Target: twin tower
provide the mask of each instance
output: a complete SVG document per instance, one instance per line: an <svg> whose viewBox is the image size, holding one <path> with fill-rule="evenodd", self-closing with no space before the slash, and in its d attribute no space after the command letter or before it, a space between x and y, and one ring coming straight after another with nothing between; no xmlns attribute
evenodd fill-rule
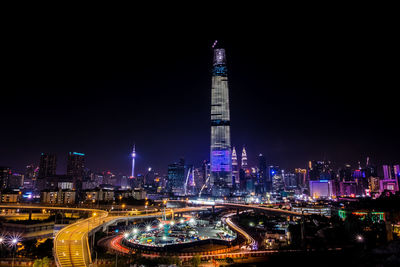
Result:
<svg viewBox="0 0 400 267"><path fill-rule="evenodd" d="M230 125L229 94L227 72L225 49L216 47L214 42L214 53L212 75L211 106L211 137L210 160L211 167L210 178L210 184L213 196L228 196L233 186L232 163L232 153L231 148Z"/></svg>

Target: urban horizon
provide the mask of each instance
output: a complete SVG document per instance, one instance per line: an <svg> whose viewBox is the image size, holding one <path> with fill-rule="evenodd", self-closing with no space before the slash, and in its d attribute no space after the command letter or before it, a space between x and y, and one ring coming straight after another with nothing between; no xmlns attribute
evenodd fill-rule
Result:
<svg viewBox="0 0 400 267"><path fill-rule="evenodd" d="M2 126L0 133L0 266L68 267L73 266L171 266L194 267L227 266L296 266L398 266L400 262L400 176L399 101L392 89L397 87L396 71L391 64L396 50L390 15L379 21L374 12L364 12L363 6L314 10L289 12L287 6L278 17L275 9L260 8L260 15L255 14L256 7L252 5L249 14L241 3L240 12L230 20L225 18L224 13L234 14L214 6L201 16L211 22L204 35L188 20L164 10L165 19L154 19L154 3L150 13L129 9L125 17L119 8L114 21L109 9L103 13L90 9L80 21L72 11L64 18L59 10L43 15L30 9L26 16L19 7L17 15L7 24L4 79L4 92L0 107ZM180 18L177 25L170 25L172 18ZM146 18L137 20L137 13L144 14ZM158 22L155 28L150 22Z"/></svg>

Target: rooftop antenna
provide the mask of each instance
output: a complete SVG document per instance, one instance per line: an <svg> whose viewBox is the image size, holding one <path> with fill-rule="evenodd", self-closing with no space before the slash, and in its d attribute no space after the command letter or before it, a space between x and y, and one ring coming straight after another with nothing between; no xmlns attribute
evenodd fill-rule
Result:
<svg viewBox="0 0 400 267"><path fill-rule="evenodd" d="M215 40L215 41L212 46L213 50L216 45L218 41L219 40Z"/></svg>

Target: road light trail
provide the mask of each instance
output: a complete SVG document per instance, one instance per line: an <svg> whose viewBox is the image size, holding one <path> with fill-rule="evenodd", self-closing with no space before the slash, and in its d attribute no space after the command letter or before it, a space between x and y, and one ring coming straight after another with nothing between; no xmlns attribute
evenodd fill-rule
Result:
<svg viewBox="0 0 400 267"><path fill-rule="evenodd" d="M222 220L226 222L228 225L230 227L242 235L246 238L246 242L252 249L256 249L257 245L257 243L255 239L253 238L246 232L238 226L232 222L231 218L229 218L233 216L237 213L230 213L222 217Z"/></svg>

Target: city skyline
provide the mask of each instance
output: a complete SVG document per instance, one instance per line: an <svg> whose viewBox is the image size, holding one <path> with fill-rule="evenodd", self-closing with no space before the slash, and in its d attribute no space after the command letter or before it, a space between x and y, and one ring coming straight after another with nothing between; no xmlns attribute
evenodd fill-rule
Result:
<svg viewBox="0 0 400 267"><path fill-rule="evenodd" d="M393 266L400 261L400 145L399 100L397 96L397 44L394 8L363 5L286 4L280 9L268 5L240 4L235 12L235 3L220 5L178 5L167 2L173 11L153 3L150 9L107 6L105 11L98 10L99 4L91 4L90 8L33 4L38 9L21 4L15 10L7 9L2 41L2 86L0 108L0 266L263 266L268 265L295 266L303 263L307 266Z"/></svg>
<svg viewBox="0 0 400 267"><path fill-rule="evenodd" d="M181 39L145 38L147 42L137 42L119 37L112 41L96 42L99 32L94 31L91 37L79 36L84 33L77 28L76 36L62 29L51 38L62 40L67 35L70 43L58 42L51 46L43 46L49 39L46 29L31 37L34 54L27 54L19 44L10 48L13 58L6 61L10 66L6 81L10 88L5 93L7 100L0 107L7 130L2 132L0 164L19 170L32 163L39 161L40 153L55 153L59 159L57 173L66 173L66 159L68 151L81 151L87 155L87 166L95 170L109 169L130 174L131 166L130 152L133 144L137 145L136 167L140 173L150 167L164 171L167 165L183 157L189 162L195 164L209 158L209 119L211 58L214 39L208 35L188 36L183 44ZM226 47L228 57L232 138L231 145L239 148L245 143L251 165L256 165L256 156L262 152L268 163L290 169L304 167L309 160L327 159L341 164L348 163L353 164L368 157L378 165L389 164L397 160L399 141L396 135L399 129L396 113L396 101L391 92L390 66L385 64L383 43L372 40L366 42L360 37L371 29L363 29L353 36L345 21L334 25L327 20L323 32L313 28L300 32L285 25L270 30L269 42L257 35L249 39L229 36L217 36ZM70 46L78 37L82 41L79 46ZM22 36L15 36L14 41L21 40ZM305 21L296 27L307 26ZM23 67L17 64L24 59ZM111 37L117 37L108 31Z"/></svg>

